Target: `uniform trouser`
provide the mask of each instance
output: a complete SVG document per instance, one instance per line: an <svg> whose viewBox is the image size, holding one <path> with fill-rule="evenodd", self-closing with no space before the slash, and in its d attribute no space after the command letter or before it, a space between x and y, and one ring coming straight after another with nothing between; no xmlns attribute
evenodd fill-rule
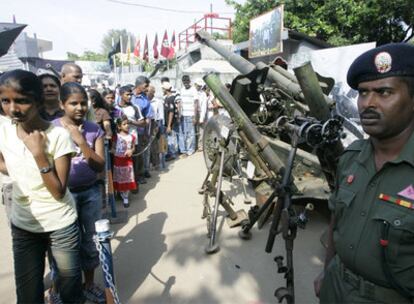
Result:
<svg viewBox="0 0 414 304"><path fill-rule="evenodd" d="M347 303L373 303L371 304L381 303L398 304L413 303L413 302L405 298L393 289L383 287L368 281L346 269L340 261L339 257L335 256L327 268L325 274L320 293L320 304Z"/></svg>
<svg viewBox="0 0 414 304"><path fill-rule="evenodd" d="M17 299L17 303L44 303L44 290L43 279L45 264L45 254L49 248L57 273L56 286L60 294L61 300L65 303L81 303L82 289L81 285L82 281L79 248L80 248L78 222L74 223L56 231L40 233L35 233L24 230L12 225L12 232L14 264Z"/></svg>

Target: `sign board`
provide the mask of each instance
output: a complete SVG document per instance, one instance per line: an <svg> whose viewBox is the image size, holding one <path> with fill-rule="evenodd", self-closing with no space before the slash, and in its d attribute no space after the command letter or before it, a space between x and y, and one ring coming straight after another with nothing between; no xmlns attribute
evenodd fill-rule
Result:
<svg viewBox="0 0 414 304"><path fill-rule="evenodd" d="M250 20L249 41L248 56L251 58L281 53L283 51L282 42L283 18L283 4L274 9L257 17Z"/></svg>

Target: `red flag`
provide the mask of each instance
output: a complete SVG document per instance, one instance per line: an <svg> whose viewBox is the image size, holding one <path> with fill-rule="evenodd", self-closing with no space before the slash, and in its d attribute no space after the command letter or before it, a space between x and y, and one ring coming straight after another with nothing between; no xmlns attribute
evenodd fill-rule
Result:
<svg viewBox="0 0 414 304"><path fill-rule="evenodd" d="M170 59L174 58L175 54L175 48L176 44L175 35L175 31L173 31L173 35L172 36L170 48L169 52L168 59Z"/></svg>
<svg viewBox="0 0 414 304"><path fill-rule="evenodd" d="M158 38L157 33L156 33L153 46L153 55L154 59L158 59L159 55L158 48Z"/></svg>
<svg viewBox="0 0 414 304"><path fill-rule="evenodd" d="M163 57L168 58L170 51L167 32L166 29L164 35L161 48L161 52L160 53Z"/></svg>
<svg viewBox="0 0 414 304"><path fill-rule="evenodd" d="M144 44L143 59L143 60L148 62L149 58L148 57L148 42L147 35L146 35Z"/></svg>
<svg viewBox="0 0 414 304"><path fill-rule="evenodd" d="M138 39L137 39L133 53L135 57L140 57L140 39L138 36Z"/></svg>

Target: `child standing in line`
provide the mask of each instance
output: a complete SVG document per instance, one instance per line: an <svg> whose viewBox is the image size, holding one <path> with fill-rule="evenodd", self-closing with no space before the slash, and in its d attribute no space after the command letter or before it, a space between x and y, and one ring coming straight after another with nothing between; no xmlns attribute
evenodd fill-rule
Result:
<svg viewBox="0 0 414 304"><path fill-rule="evenodd" d="M114 154L114 174L113 178L114 184L114 189L119 192L123 200L123 204L125 208L129 208L129 199L128 199L130 190L134 190L137 189L137 185L135 181L132 156L134 151L135 141L135 136L129 133L129 124L127 116L123 116L117 119L117 127L118 131L114 144L115 149Z"/></svg>
<svg viewBox="0 0 414 304"><path fill-rule="evenodd" d="M62 117L53 121L56 126L62 126L69 131L72 139L76 145L76 155L72 158L70 170L68 186L75 200L78 213L78 217L81 233L81 264L84 275L84 283L83 292L86 299L94 303L105 303L105 298L104 291L94 283L94 273L95 269L99 264L99 256L92 237L95 233L95 222L101 218L102 196L97 180L97 174L103 171L105 166L104 153L104 133L98 124L85 120L88 109L88 97L84 88L79 83L69 82L62 85L60 92L61 99L65 115Z"/></svg>

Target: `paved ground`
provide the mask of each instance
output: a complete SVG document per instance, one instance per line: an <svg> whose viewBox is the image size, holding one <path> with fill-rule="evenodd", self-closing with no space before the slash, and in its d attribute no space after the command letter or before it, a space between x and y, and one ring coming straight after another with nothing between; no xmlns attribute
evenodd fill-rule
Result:
<svg viewBox="0 0 414 304"><path fill-rule="evenodd" d="M237 236L238 228L230 229L225 222L221 211L218 223L219 229L218 241L222 250L213 255L206 255L203 248L208 244L205 221L200 219L202 208L202 198L197 191L203 181L206 171L201 152L195 155L169 163L169 171L164 173L155 172L147 184L141 186L140 193L132 197L131 206L128 210L128 222L111 226L116 235L112 242L115 270L118 290L122 303L255 303L276 303L273 293L276 288L284 284L283 277L277 274L273 256L284 252L283 241L278 236L272 255L264 252L269 224L261 230L253 229L253 238L249 241L243 241ZM310 214L311 220L306 230L300 230L296 240L294 254L296 299L296 303L318 303L313 294L312 280L321 269L323 252L318 238L328 221L317 212ZM2 246L0 253L0 303L15 303L10 233L5 218L4 211L0 215L0 242ZM239 180L227 185L225 189L234 193L239 192ZM235 209L248 209L239 194L235 200ZM98 282L102 280L98 269Z"/></svg>

